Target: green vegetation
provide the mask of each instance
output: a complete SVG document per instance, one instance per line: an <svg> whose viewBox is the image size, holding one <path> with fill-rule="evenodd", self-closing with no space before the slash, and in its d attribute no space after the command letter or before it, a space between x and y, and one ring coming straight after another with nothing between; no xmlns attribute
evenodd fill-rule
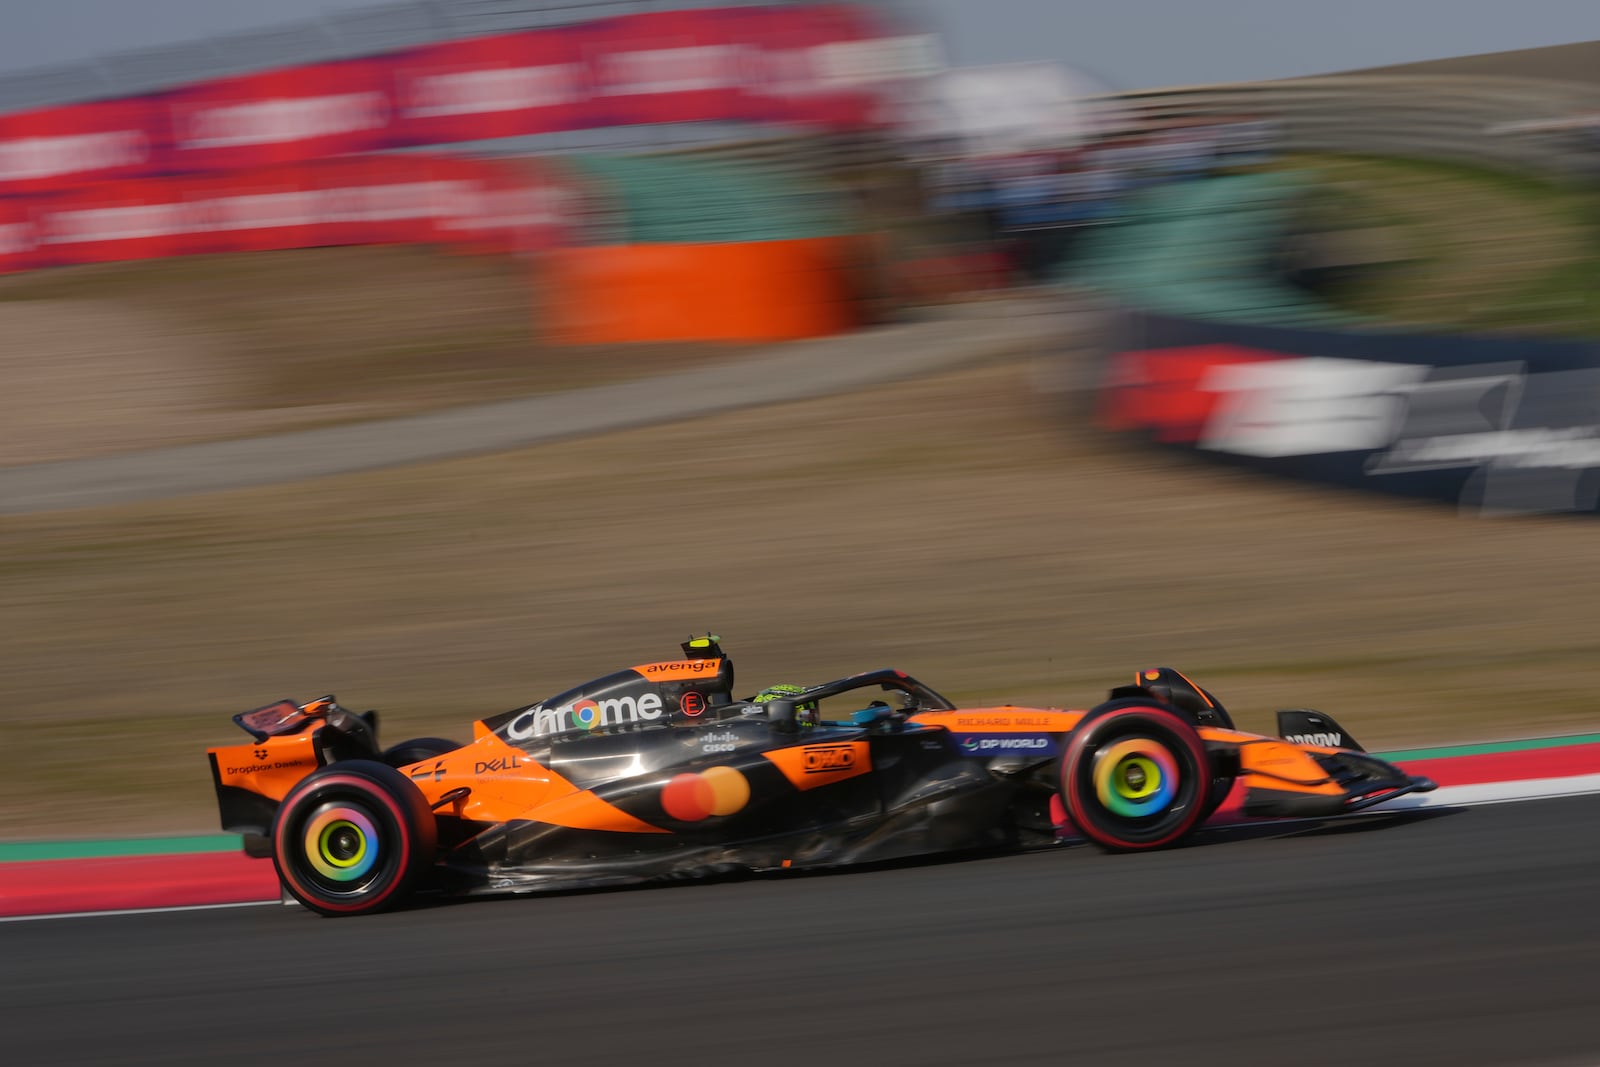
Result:
<svg viewBox="0 0 1600 1067"><path fill-rule="evenodd" d="M1326 295L1334 305L1365 317L1433 331L1535 334L1545 336L1600 336L1600 189L1460 164L1417 160L1300 154L1281 161L1280 167L1314 175L1294 223L1304 232L1359 234L1361 242L1374 247L1372 266L1356 272Z"/></svg>
<svg viewBox="0 0 1600 1067"><path fill-rule="evenodd" d="M1253 323L1309 327L1365 326L1442 332L1531 334L1551 337L1600 336L1600 190L1459 164L1302 153L1284 158L1264 171L1154 187L1132 200L1127 219L1094 235L1072 273L1073 281L1109 290L1142 307L1176 314ZM1278 279L1285 252L1300 257L1299 265L1332 263L1336 268L1316 295Z"/></svg>
<svg viewBox="0 0 1600 1067"><path fill-rule="evenodd" d="M1158 185L1134 197L1125 220L1092 235L1081 258L1071 265L1071 281L1109 290L1136 306L1170 314L1261 324L1334 327L1359 324L1360 319L1325 305L1294 286L1272 276L1272 260L1298 201L1305 195L1305 180L1296 173L1251 173Z"/></svg>

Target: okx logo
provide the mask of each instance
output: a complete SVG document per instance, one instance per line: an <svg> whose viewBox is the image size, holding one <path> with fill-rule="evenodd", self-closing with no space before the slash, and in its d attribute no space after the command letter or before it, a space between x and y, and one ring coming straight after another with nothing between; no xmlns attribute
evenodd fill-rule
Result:
<svg viewBox="0 0 1600 1067"><path fill-rule="evenodd" d="M854 747L848 744L808 746L804 749L804 769L807 774L827 773L853 769L855 765L855 754Z"/></svg>

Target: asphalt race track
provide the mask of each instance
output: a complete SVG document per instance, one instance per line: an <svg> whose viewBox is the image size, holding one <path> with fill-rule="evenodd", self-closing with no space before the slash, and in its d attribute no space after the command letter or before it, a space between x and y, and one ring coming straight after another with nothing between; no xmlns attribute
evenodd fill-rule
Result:
<svg viewBox="0 0 1600 1067"><path fill-rule="evenodd" d="M821 875L472 902L363 919L331 920L279 906L0 923L0 1058L4 1063L229 1064L829 1064L1512 1064L1600 1064L1600 796L1285 828L1217 831L1204 844L1168 853L1112 857L1088 849Z"/></svg>

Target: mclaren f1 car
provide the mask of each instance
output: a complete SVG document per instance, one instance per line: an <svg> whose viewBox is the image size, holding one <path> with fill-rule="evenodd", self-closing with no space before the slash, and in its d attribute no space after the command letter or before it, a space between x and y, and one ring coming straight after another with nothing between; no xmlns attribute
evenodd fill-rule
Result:
<svg viewBox="0 0 1600 1067"><path fill-rule="evenodd" d="M417 894L473 894L595 887L717 873L828 867L958 851L1034 849L1085 838L1113 852L1164 848L1183 842L1231 795L1246 817L1323 817L1355 812L1434 785L1366 754L1332 718L1306 709L1278 712L1280 738L1237 731L1220 701L1170 667L1146 670L1088 711L1005 706L959 707L914 677L889 668L735 700L733 664L710 635L683 643L683 657L612 672L543 701L479 720L468 743L421 737L384 749L377 742L377 714L350 712L329 696L303 704L286 700L233 717L252 740L209 750L223 828L244 835L246 852L273 860L285 893L315 911L334 916L381 911Z"/></svg>

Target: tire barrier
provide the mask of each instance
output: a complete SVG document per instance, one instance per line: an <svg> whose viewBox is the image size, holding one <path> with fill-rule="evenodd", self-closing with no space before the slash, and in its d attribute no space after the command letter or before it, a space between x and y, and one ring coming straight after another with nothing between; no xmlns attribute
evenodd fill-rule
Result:
<svg viewBox="0 0 1600 1067"><path fill-rule="evenodd" d="M1113 312L1097 401L1099 424L1235 464L1309 481L1453 503L1466 513L1600 512L1600 342L1307 330L1206 321L1133 311Z"/></svg>

